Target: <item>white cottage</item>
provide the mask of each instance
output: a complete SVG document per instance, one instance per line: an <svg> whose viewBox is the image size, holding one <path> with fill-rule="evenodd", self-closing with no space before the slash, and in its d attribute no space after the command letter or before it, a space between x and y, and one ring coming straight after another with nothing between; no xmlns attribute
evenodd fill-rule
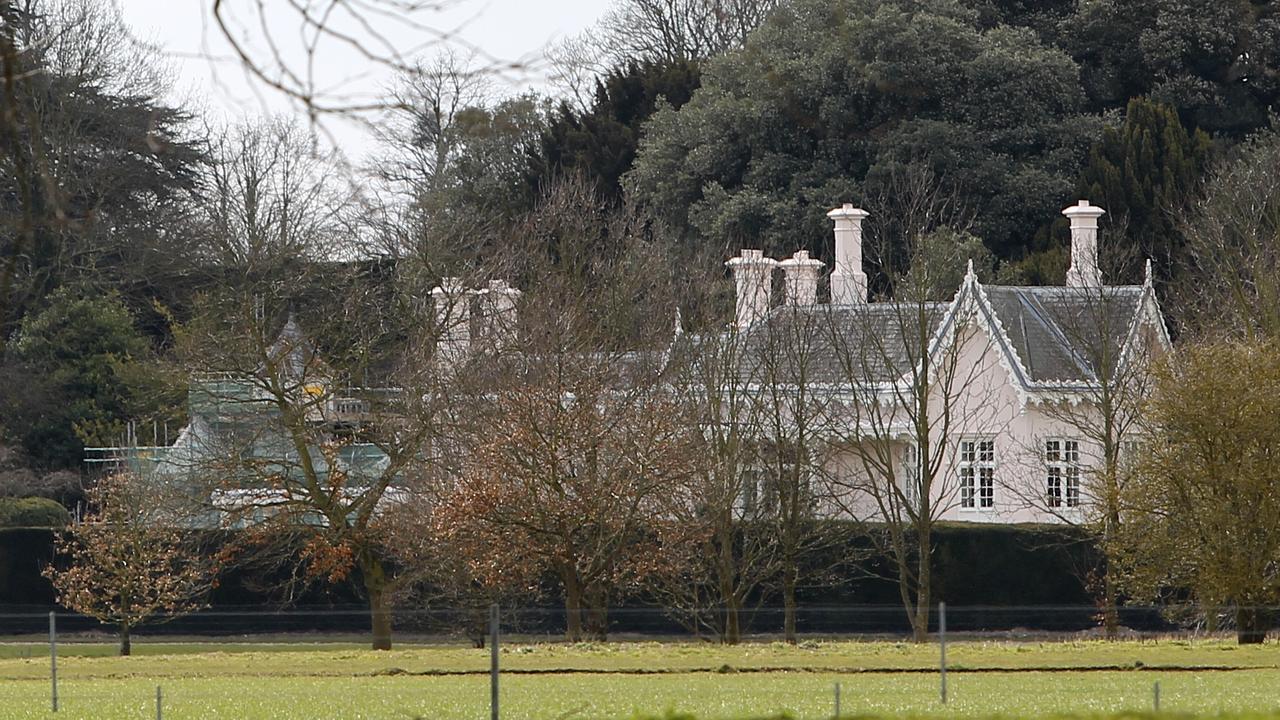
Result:
<svg viewBox="0 0 1280 720"><path fill-rule="evenodd" d="M831 303L818 303L821 264L802 251L780 262L749 249L727 262L736 282L736 324L728 331L743 347L738 379L753 392L776 396L779 385L805 397L788 409L791 432L807 450L826 488L816 501L822 512L871 520L906 520L921 512L935 519L994 523L1065 522L1087 519L1095 495L1123 465L1139 438L1137 415L1150 361L1171 347L1151 279L1150 262L1143 285L1106 285L1097 262L1097 228L1102 209L1083 201L1062 211L1071 220L1072 256L1065 287L983 285L970 268L951 302L900 299L872 302L862 264L862 224L869 214L848 204L827 214L835 223L835 265L830 276ZM785 302L772 304L773 273L779 268L784 275Z"/></svg>

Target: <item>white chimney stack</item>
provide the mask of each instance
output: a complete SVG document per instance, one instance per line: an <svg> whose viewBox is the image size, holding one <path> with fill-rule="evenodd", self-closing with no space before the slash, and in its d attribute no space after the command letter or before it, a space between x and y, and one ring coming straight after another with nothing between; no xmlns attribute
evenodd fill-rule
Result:
<svg viewBox="0 0 1280 720"><path fill-rule="evenodd" d="M1071 287L1101 287L1103 283L1101 272L1098 266L1098 220L1105 212L1102 208L1092 205L1086 200L1080 200L1077 205L1066 208L1061 213L1070 220L1071 244L1071 259L1066 278L1066 286Z"/></svg>
<svg viewBox="0 0 1280 720"><path fill-rule="evenodd" d="M825 263L810 257L806 250L797 250L791 258L778 263L784 272L785 299L788 304L794 306L810 306L816 304L819 273Z"/></svg>
<svg viewBox="0 0 1280 720"><path fill-rule="evenodd" d="M758 249L743 249L738 257L732 258L725 263L733 272L736 285L736 323L739 328L745 328L767 315L771 302L772 272L778 261L763 257L763 251Z"/></svg>
<svg viewBox="0 0 1280 720"><path fill-rule="evenodd" d="M862 221L871 214L866 211L855 207L850 203L846 203L841 208L833 209L826 215L834 221L835 251L835 262L831 278L832 303L845 305L866 303L868 298L868 283L866 274L862 271Z"/></svg>
<svg viewBox="0 0 1280 720"><path fill-rule="evenodd" d="M507 281L500 280L490 280L486 289L481 291L485 331L491 342L499 344L515 337L517 317L516 304L521 294L519 290L509 286Z"/></svg>
<svg viewBox="0 0 1280 720"><path fill-rule="evenodd" d="M438 357L442 362L451 363L463 357L469 348L471 338L470 319L470 291L462 285L461 279L456 277L446 277L441 279L441 284L431 291L434 305L435 320L439 334L437 343Z"/></svg>

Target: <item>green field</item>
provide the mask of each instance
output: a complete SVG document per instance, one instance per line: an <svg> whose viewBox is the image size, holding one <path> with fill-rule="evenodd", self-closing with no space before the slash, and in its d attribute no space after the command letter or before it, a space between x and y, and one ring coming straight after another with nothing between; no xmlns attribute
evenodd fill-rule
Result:
<svg viewBox="0 0 1280 720"><path fill-rule="evenodd" d="M833 687L840 682L844 714L891 716L1073 716L1144 712L1152 707L1153 682L1161 683L1161 709L1176 714L1280 714L1280 647L1240 647L1223 642L957 642L948 647L950 703L938 703L937 646L882 642L808 642L796 647L763 643L727 648L704 644L649 643L505 645L502 653L504 718L620 718L681 712L703 719L760 717L785 713L797 718L828 718L833 710ZM142 643L131 658L108 657L109 645L65 645L59 655L61 713L49 713L48 658L40 644L0 644L0 718L154 718L156 686L163 688L165 718L391 718L474 719L488 716L488 651L449 646L414 646L380 654L345 645L263 644L213 645Z"/></svg>

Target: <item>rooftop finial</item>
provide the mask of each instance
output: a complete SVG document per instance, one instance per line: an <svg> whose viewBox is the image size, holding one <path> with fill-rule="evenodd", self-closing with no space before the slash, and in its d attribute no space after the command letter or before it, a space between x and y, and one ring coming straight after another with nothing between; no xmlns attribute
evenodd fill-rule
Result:
<svg viewBox="0 0 1280 720"><path fill-rule="evenodd" d="M966 279L976 279L976 275L972 258L970 257L967 263Z"/></svg>
<svg viewBox="0 0 1280 720"><path fill-rule="evenodd" d="M675 309L674 318L674 335L679 338L683 333L681 309L677 306Z"/></svg>
<svg viewBox="0 0 1280 720"><path fill-rule="evenodd" d="M1149 288L1153 287L1153 268L1151 259L1147 258L1145 262L1144 275L1144 287Z"/></svg>

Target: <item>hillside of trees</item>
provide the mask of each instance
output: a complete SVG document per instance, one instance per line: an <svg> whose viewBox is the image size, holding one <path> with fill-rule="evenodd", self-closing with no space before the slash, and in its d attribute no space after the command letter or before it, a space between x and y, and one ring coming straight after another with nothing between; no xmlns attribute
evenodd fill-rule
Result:
<svg viewBox="0 0 1280 720"><path fill-rule="evenodd" d="M733 299L721 262L744 246L784 255L803 248L828 263L833 252L828 209L849 202L886 209L870 225L910 214L902 179L926 176L949 217L894 231L903 237L928 229L946 258L975 257L985 277L1012 284L1062 284L1069 240L1060 210L1082 196L1107 209L1102 238L1109 280L1138 283L1148 257L1177 337L1225 335L1261 343L1276 336L1280 126L1280 2L1262 0L738 0L729 14L700 1L613 0L596 28L547 50L555 79L550 87L505 89L471 57L451 51L423 56L389 89L371 157L343 158L304 120L267 116L224 125L174 101L166 58L132 41L112 4L87 0L0 1L0 363L9 382L0 387L0 496L50 498L72 508L87 497L86 448L167 443L187 421L188 381L223 360L251 370L287 317L302 317L321 352L335 361L335 382L436 390L402 361L419 346L430 291L445 277L510 281L562 316L531 314L537 350L624 354L671 337L673 316L689 331L723 324ZM914 250L887 240L870 282L881 288ZM589 596L614 566L565 581ZM366 536L334 550L371 567ZM659 429L671 414L655 403L640 421ZM578 392L598 391L608 381L592 376ZM489 438L495 459L517 451ZM413 408L439 423L445 408Z"/></svg>

